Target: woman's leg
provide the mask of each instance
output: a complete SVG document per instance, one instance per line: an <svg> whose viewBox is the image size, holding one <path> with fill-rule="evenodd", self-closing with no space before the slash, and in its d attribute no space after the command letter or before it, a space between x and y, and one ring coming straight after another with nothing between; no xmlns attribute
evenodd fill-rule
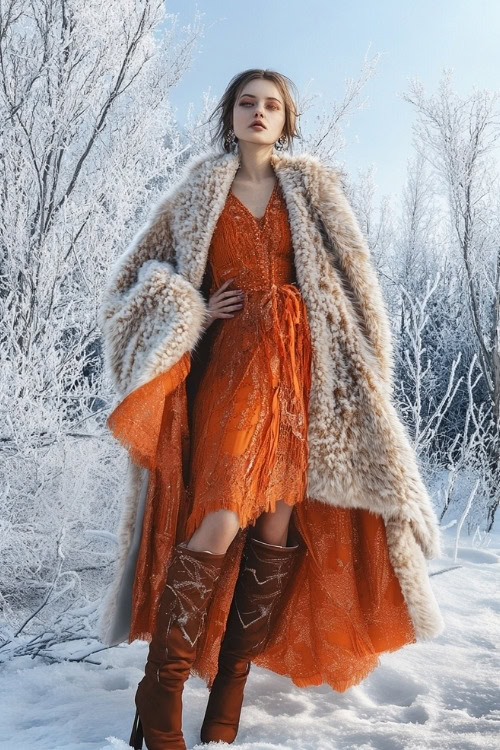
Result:
<svg viewBox="0 0 500 750"><path fill-rule="evenodd" d="M252 530L252 536L269 544L286 546L288 535L290 517L294 507L281 500L276 503L276 510L273 512L263 512L257 519L254 530Z"/></svg>
<svg viewBox="0 0 500 750"><path fill-rule="evenodd" d="M197 644L205 626L205 619L214 588L221 573L226 553L215 553L188 549L183 542L175 545L168 568L165 586L159 602L156 623L150 644L144 676L137 688L135 700L137 710L129 743L133 748L141 748L145 739L148 750L164 750L168 747L177 750L187 750L182 731L182 698L184 686L196 655Z"/></svg>
<svg viewBox="0 0 500 750"><path fill-rule="evenodd" d="M187 544L187 548L198 551L207 551L216 554L225 553L239 530L239 520L237 514L230 510L222 509L221 510L209 513L205 516L199 526L190 538Z"/></svg>
<svg viewBox="0 0 500 750"><path fill-rule="evenodd" d="M232 743L237 735L245 685L250 669L251 659L263 650L280 614L284 601L283 594L290 579L294 574L301 551L299 545L286 546L290 517L293 507L279 500L275 512L264 512L258 517L254 529L249 529L249 537L245 546L240 570L227 620L225 633L219 650L218 671L212 686L201 730L201 739L203 743L222 741Z"/></svg>
<svg viewBox="0 0 500 750"><path fill-rule="evenodd" d="M137 709L129 744L135 748L141 748L144 738L149 750L161 750L167 747L185 750L186 746L182 733L182 697L184 685L196 655L197 642L204 629L207 610L229 546L239 530L239 519L235 513L222 509L205 516L191 538L175 545L168 569L166 583L159 605L155 631L152 635L144 677L139 684L135 700Z"/></svg>
<svg viewBox="0 0 500 750"><path fill-rule="evenodd" d="M187 544L187 548L199 551L209 551L216 554L225 553L239 529L239 522L236 512L224 509L206 514L196 531L191 536ZM293 507L280 500L276 504L276 510L272 512L264 512L257 518L256 523L251 535L269 544L286 546L288 536L289 522Z"/></svg>

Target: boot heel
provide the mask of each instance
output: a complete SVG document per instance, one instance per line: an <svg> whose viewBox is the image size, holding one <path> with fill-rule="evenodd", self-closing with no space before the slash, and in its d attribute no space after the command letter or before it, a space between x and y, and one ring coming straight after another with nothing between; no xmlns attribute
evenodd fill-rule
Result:
<svg viewBox="0 0 500 750"><path fill-rule="evenodd" d="M141 750L143 746L143 737L144 739L142 724L139 715L138 709L137 708L132 731L129 742L129 745L135 749L133 750Z"/></svg>

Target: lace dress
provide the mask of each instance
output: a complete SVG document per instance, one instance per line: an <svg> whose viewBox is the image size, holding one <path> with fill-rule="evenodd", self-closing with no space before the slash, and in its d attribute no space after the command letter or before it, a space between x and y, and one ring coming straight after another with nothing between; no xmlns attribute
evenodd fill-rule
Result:
<svg viewBox="0 0 500 750"><path fill-rule="evenodd" d="M207 512L229 507L239 515L241 527L227 551L208 612L203 635L199 639L192 671L211 685L217 671L217 660L249 526L261 511L272 509L279 498L292 505L291 530L298 530L306 548L281 617L264 651L253 662L289 678L300 687L327 683L340 693L362 681L379 663L379 655L416 641L411 619L389 556L383 519L370 511L330 506L306 495L307 409L312 354L305 306L294 280L293 255L286 205L280 190L276 185L263 217L257 220L231 191L214 232L209 253L213 290L230 277L236 277L232 287L246 290L245 306L231 318L217 319L208 330L213 338L209 360L196 392L191 431L187 429L187 402L185 382L191 366L188 352L170 370L129 394L108 418L108 426L129 450L132 461L149 469L150 475L132 593L129 643L137 639L150 640L173 546L191 535Z"/></svg>
<svg viewBox="0 0 500 750"><path fill-rule="evenodd" d="M288 216L283 197L276 182L263 216L257 219L231 191L217 223L209 250L208 260L211 277L210 295L228 279L235 278L229 288L244 290L245 296L243 307L233 317L214 320L209 362L197 390L193 408L192 455L190 478L193 508L186 527L190 537L207 513L224 508L234 511L239 517L241 528L253 523L262 511L274 511L276 502L281 499L291 506L304 499L307 464L307 414L310 383L311 348L306 308L295 282L295 273Z"/></svg>

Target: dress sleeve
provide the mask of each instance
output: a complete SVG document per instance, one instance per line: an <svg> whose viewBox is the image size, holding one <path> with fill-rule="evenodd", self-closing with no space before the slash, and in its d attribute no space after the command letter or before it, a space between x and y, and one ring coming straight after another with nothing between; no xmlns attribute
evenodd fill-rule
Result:
<svg viewBox="0 0 500 750"><path fill-rule="evenodd" d="M164 410L175 408L177 395L180 388L185 388L185 381L191 366L191 358L187 351L170 369L135 389L118 404L107 419L107 425L114 436L127 450L133 462L150 470L156 467L158 446Z"/></svg>

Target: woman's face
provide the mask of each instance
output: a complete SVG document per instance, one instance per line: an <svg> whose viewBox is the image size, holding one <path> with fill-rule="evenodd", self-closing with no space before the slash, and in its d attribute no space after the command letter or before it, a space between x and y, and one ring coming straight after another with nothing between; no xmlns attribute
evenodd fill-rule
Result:
<svg viewBox="0 0 500 750"><path fill-rule="evenodd" d="M262 145L272 145L280 138L285 122L285 108L283 99L277 87L272 81L265 79L252 79L243 86L236 98L233 109L233 130L239 141L245 141ZM266 127L256 128L250 126L256 119Z"/></svg>

